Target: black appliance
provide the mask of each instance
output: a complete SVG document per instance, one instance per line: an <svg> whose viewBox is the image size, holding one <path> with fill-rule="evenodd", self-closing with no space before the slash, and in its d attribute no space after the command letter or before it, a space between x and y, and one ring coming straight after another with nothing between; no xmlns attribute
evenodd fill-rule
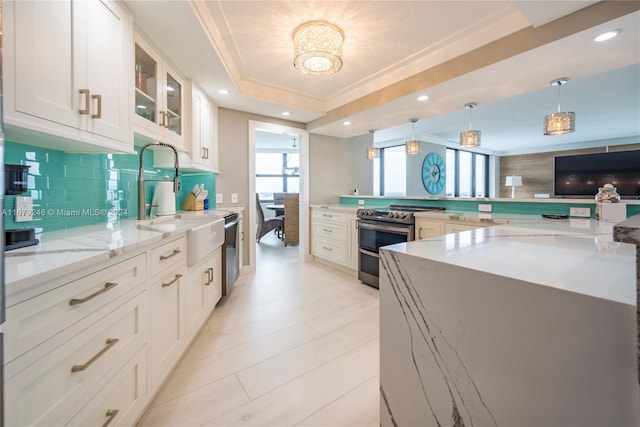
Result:
<svg viewBox="0 0 640 427"><path fill-rule="evenodd" d="M358 242L359 246L358 261L358 279L364 283L375 288L379 288L379 249L384 246L411 241L415 239L415 222L414 211L444 211L443 207L404 205L392 205L387 209L372 209L362 208L357 210L358 224Z"/></svg>
<svg viewBox="0 0 640 427"><path fill-rule="evenodd" d="M230 293L238 277L240 268L239 263L239 217L238 213L232 212L224 216L225 222L225 237L222 255L222 296L225 297Z"/></svg>
<svg viewBox="0 0 640 427"><path fill-rule="evenodd" d="M586 196L592 199L598 192L598 188L607 183L613 184L622 198L640 198L640 150L564 156L557 156L554 160L554 195L567 197L578 196Z"/></svg>

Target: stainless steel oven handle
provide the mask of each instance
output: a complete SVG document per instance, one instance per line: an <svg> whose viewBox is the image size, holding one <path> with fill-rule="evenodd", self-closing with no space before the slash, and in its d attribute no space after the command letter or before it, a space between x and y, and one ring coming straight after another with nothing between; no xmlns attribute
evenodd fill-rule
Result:
<svg viewBox="0 0 640 427"><path fill-rule="evenodd" d="M364 254L370 256L377 258L381 257L380 256L379 253L372 252L361 248L360 247L359 251Z"/></svg>
<svg viewBox="0 0 640 427"><path fill-rule="evenodd" d="M360 222L359 228L371 230L376 231L386 231L401 234L410 235L410 228L406 227L396 227L384 225L364 223Z"/></svg>

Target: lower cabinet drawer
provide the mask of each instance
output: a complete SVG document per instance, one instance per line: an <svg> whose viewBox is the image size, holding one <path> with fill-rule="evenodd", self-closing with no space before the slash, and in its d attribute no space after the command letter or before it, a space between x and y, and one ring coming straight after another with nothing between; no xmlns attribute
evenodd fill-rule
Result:
<svg viewBox="0 0 640 427"><path fill-rule="evenodd" d="M336 240L342 242L346 243L347 237L346 226L333 224L325 223L314 221L312 224L312 234L315 236L327 238Z"/></svg>
<svg viewBox="0 0 640 427"><path fill-rule="evenodd" d="M137 418L141 414L146 402L147 392L146 382L147 378L147 350L146 345L119 370L79 413L73 417L68 425L81 427L90 426L106 426L133 425Z"/></svg>
<svg viewBox="0 0 640 427"><path fill-rule="evenodd" d="M312 238L312 255L320 257L341 264L346 265L347 261L346 252L346 244L335 243L327 240L316 238Z"/></svg>
<svg viewBox="0 0 640 427"><path fill-rule="evenodd" d="M5 381L6 424L10 426L50 425L63 424L64 417L76 408L81 408L100 387L105 380L139 349L143 346L147 339L149 308L148 294L145 290L52 351L45 352L33 363L25 365L23 358L28 359L41 350L38 346L28 353L5 366L6 383Z"/></svg>
<svg viewBox="0 0 640 427"><path fill-rule="evenodd" d="M184 263L186 256L186 247L185 238L179 238L179 239L169 242L154 249L152 249L151 254L150 266L152 276L180 263Z"/></svg>

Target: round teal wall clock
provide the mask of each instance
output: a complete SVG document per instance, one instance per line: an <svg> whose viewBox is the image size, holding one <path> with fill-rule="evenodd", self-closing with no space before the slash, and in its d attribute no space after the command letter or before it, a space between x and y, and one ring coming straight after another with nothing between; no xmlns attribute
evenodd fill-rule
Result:
<svg viewBox="0 0 640 427"><path fill-rule="evenodd" d="M430 194L435 195L439 194L444 189L445 183L445 163L442 157L437 153L431 151L425 158L422 164L422 182L425 188Z"/></svg>

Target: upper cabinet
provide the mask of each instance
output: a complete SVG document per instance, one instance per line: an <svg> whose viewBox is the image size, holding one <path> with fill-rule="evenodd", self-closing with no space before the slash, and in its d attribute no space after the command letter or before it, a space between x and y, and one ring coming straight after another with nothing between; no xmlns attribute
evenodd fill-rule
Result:
<svg viewBox="0 0 640 427"><path fill-rule="evenodd" d="M217 172L218 170L217 149L217 107L196 84L192 80L188 80L186 85L187 89L186 93L187 99L187 114L190 124L187 128L185 133L187 142L186 147L191 156L194 166L203 170Z"/></svg>
<svg viewBox="0 0 640 427"><path fill-rule="evenodd" d="M135 34L135 63L134 67L135 83L134 127L134 131L148 137L172 144L180 149L184 149L184 81L143 38Z"/></svg>
<svg viewBox="0 0 640 427"><path fill-rule="evenodd" d="M132 65L133 32L131 19L127 11L116 2L108 0L97 1L63 0L52 2L11 1L3 3L4 117L6 138L15 142L46 146L66 151L103 152L133 152L133 135L131 129L131 88L133 84Z"/></svg>

